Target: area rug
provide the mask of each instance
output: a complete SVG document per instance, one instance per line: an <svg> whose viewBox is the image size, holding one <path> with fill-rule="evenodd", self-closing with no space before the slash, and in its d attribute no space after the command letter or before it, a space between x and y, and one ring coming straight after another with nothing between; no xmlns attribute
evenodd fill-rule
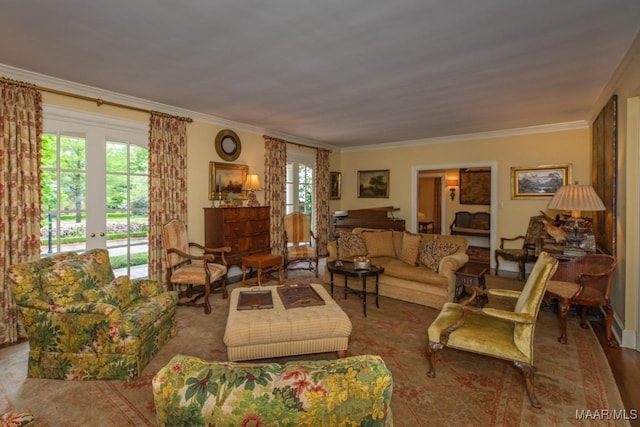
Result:
<svg viewBox="0 0 640 427"><path fill-rule="evenodd" d="M353 328L347 355L380 354L393 374L394 387L391 405L396 426L557 426L580 425L626 426L628 421L601 416L603 410L623 412L624 407L607 361L594 333L580 328L575 318L568 321L569 345L558 344L559 322L552 311L541 311L535 335L536 390L543 409L536 409L530 406L520 373L508 362L445 348L437 354L437 377L428 379L425 352L428 326L438 313L434 309L381 297L379 309L370 296L366 318L362 312L362 301L352 294L346 299L338 292L335 299L352 320ZM227 360L223 338L229 302L217 294L211 297L213 312L206 316L201 309L178 306L179 335L164 346L138 378L132 382L112 381L77 382L26 378L28 344L23 343L0 350L0 414L10 410L34 413L38 426L154 426L155 418L151 381L156 372L176 354L187 354L210 360ZM273 359L268 361L282 361L336 358L335 352ZM293 283L318 282L312 275L299 273L288 280ZM491 276L487 278L490 287L499 287L504 279ZM591 416L589 420L579 420L581 416Z"/></svg>

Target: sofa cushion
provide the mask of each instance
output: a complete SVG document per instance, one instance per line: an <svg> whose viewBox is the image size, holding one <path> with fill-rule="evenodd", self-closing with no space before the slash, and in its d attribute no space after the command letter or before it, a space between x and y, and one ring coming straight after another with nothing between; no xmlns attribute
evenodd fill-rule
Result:
<svg viewBox="0 0 640 427"><path fill-rule="evenodd" d="M382 257L384 256L395 257L396 255L393 242L393 234L391 230L386 231L368 232L362 232L366 245L367 251L367 256L372 257Z"/></svg>
<svg viewBox="0 0 640 427"><path fill-rule="evenodd" d="M410 265L414 266L417 265L418 257L420 249L420 244L422 238L420 234L416 234L405 231L403 234L401 249L399 253L399 259Z"/></svg>
<svg viewBox="0 0 640 427"><path fill-rule="evenodd" d="M394 259L383 265L385 269L384 275L406 280L413 281L425 284L446 287L448 279L447 278L424 266L410 266L406 263L398 259Z"/></svg>
<svg viewBox="0 0 640 427"><path fill-rule="evenodd" d="M62 305L68 304L75 301L83 301L82 293L84 290L100 288L105 283L103 280L103 269L101 265L96 262L77 259L68 259L51 266L42 272L41 278L43 289L49 304Z"/></svg>
<svg viewBox="0 0 640 427"><path fill-rule="evenodd" d="M436 239L429 242L425 245L423 247L420 254L420 262L427 267L436 272L438 272L440 262L444 257L452 254L458 251L459 247L457 244Z"/></svg>
<svg viewBox="0 0 640 427"><path fill-rule="evenodd" d="M115 306L122 310L126 309L130 304L138 298L138 293L128 276L120 276L107 285L99 289L85 290L83 293L83 297L86 302L93 303L100 302L110 304Z"/></svg>
<svg viewBox="0 0 640 427"><path fill-rule="evenodd" d="M365 241L362 235L343 231L341 231L339 235L339 240L340 258L342 259L349 258L366 255L367 249Z"/></svg>

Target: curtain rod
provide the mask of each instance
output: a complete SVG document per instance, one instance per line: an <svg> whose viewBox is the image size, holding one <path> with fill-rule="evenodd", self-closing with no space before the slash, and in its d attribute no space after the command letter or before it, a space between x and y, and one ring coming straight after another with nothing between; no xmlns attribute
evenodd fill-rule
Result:
<svg viewBox="0 0 640 427"><path fill-rule="evenodd" d="M160 112L150 110L142 108L119 103L104 100L100 98L94 98L55 89L48 88L33 84L22 82L4 77L0 77L0 82L16 85L17 86L26 87L50 93L69 97L92 102L95 102L98 107L105 105L117 107L136 111L151 114L155 113L158 114L164 114L168 116L174 117L181 121L185 121L189 123L193 123L193 119L189 117L185 117L175 116Z"/></svg>
<svg viewBox="0 0 640 427"><path fill-rule="evenodd" d="M264 140L265 139L269 139L278 141L283 142L287 144L295 145L299 147L312 149L316 150L320 150L322 148L296 142L288 141L280 138L272 137L267 135L263 135ZM330 152L332 151L330 150L326 150Z"/></svg>

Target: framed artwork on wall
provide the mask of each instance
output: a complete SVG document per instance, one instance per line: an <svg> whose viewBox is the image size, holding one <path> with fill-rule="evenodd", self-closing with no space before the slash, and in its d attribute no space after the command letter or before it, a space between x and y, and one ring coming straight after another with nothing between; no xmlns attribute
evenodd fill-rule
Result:
<svg viewBox="0 0 640 427"><path fill-rule="evenodd" d="M597 116L592 125L592 169L591 178L593 187L605 206L606 211L593 211L593 228L596 239L597 248L605 254L616 256L616 246L617 200L616 196L617 188L617 95L613 95Z"/></svg>
<svg viewBox="0 0 640 427"><path fill-rule="evenodd" d="M461 169L459 174L460 176L459 182L460 188L459 204L490 205L491 201L491 170L482 168L483 169Z"/></svg>
<svg viewBox="0 0 640 427"><path fill-rule="evenodd" d="M358 198L389 198L389 183L390 171L388 170L366 170L357 172L358 176L357 178L358 186Z"/></svg>
<svg viewBox="0 0 640 427"><path fill-rule="evenodd" d="M532 167L511 167L511 187L512 199L526 199L549 198L553 196L560 187L571 183L571 164L564 164L560 165L544 165Z"/></svg>
<svg viewBox="0 0 640 427"><path fill-rule="evenodd" d="M337 200L341 198L341 172L330 172L330 200Z"/></svg>
<svg viewBox="0 0 640 427"><path fill-rule="evenodd" d="M229 198L229 194L234 194L237 199L243 198L242 188L246 178L249 169L247 165L242 165L228 164L216 162L210 162L209 195L209 200L225 200Z"/></svg>

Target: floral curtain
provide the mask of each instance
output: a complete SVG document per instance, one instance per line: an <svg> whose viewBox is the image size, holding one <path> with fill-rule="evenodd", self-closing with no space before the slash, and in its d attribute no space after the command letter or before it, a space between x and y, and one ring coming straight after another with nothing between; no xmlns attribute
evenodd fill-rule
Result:
<svg viewBox="0 0 640 427"><path fill-rule="evenodd" d="M162 226L173 218L187 222L187 144L186 123L184 119L160 113L153 112L150 118L149 163L149 278L166 285L166 264L162 233Z"/></svg>
<svg viewBox="0 0 640 427"><path fill-rule="evenodd" d="M37 260L40 256L40 219L41 215L40 196L40 154L42 127L42 116L41 93L31 85L0 79L0 237L0 263L3 269L0 278L0 344L17 342L20 338L26 337L18 315L18 310L4 277L7 267L13 264Z"/></svg>
<svg viewBox="0 0 640 427"><path fill-rule="evenodd" d="M317 239L317 251L320 256L327 255L327 245L329 225L329 209L330 187L329 157L330 151L323 149L317 149L316 160L315 188L314 207L315 211Z"/></svg>
<svg viewBox="0 0 640 427"><path fill-rule="evenodd" d="M272 253L279 255L283 255L284 245L284 218L286 206L286 141L274 138L264 135L263 138L265 142L265 203L270 206L270 234Z"/></svg>

